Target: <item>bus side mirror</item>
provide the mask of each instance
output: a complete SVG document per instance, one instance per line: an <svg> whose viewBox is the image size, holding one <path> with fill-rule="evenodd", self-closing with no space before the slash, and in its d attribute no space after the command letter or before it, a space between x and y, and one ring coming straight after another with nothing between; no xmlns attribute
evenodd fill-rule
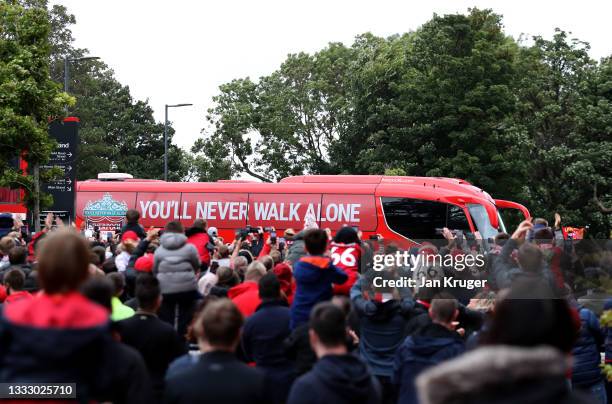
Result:
<svg viewBox="0 0 612 404"><path fill-rule="evenodd" d="M520 211L523 215L525 220L530 219L531 217L529 210L523 205L515 202L505 200L497 199L496 198L495 203L498 208L509 209L515 209Z"/></svg>

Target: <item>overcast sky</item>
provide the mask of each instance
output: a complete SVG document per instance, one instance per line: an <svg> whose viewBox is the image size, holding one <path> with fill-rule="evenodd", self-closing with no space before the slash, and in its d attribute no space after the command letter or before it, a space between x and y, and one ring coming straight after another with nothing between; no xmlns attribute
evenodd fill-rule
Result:
<svg viewBox="0 0 612 404"><path fill-rule="evenodd" d="M289 53L318 51L329 42L342 42L349 45L355 36L368 31L382 37L417 29L435 13L466 12L468 7L491 8L503 15L506 33L518 38L521 33L551 37L555 26L570 31L574 36L591 44L591 55L597 59L612 54L612 1L520 0L489 1L437 0L424 1L350 0L257 1L209 0L51 0L66 6L76 17L78 23L73 28L76 46L89 49L91 55L100 57L114 70L119 81L129 86L134 97L149 100L157 120L163 121L164 104L193 103L193 107L171 109L169 117L177 131L174 142L183 147L189 147L198 136L205 123L205 112L210 106L219 85L236 78L247 76L255 79L276 69Z"/></svg>

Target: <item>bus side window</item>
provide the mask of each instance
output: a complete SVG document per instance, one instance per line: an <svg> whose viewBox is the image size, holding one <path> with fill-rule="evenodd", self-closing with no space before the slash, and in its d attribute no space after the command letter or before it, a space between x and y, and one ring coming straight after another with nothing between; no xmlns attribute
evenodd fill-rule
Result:
<svg viewBox="0 0 612 404"><path fill-rule="evenodd" d="M434 201L407 198L393 197L382 197L383 212L387 223L391 230L403 236L416 241L422 240L439 239L443 237L435 230L445 227L456 230L470 231L469 223L463 209L458 206Z"/></svg>
<svg viewBox="0 0 612 404"><path fill-rule="evenodd" d="M441 238L440 234L436 234L436 228L442 228L446 226L446 219L447 211L446 204L438 202L425 200L394 197L382 197L383 212L387 223L391 230L415 241Z"/></svg>
<svg viewBox="0 0 612 404"><path fill-rule="evenodd" d="M447 212L447 223L446 227L453 230L461 230L464 232L471 232L468 220L463 209L456 205L449 204Z"/></svg>

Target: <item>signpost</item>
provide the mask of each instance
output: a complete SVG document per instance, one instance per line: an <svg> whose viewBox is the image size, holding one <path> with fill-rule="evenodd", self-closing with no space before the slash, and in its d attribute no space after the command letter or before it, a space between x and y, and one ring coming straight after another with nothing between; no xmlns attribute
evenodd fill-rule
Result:
<svg viewBox="0 0 612 404"><path fill-rule="evenodd" d="M76 169L79 138L78 132L79 124L78 118L69 117L61 121L55 121L50 124L49 129L49 135L57 141L57 147L51 154L50 160L47 165L42 166L43 169L49 169L55 167L59 168L63 174L54 180L42 185L42 192L48 193L53 196L53 205L47 210L41 212L40 218L43 222L48 213L53 213L55 217L59 217L67 224L73 222L75 218L76 176Z"/></svg>

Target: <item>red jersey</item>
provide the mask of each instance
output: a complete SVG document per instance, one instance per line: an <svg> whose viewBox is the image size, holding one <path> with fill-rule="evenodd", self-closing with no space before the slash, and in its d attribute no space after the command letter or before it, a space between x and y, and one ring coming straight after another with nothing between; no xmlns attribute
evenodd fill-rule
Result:
<svg viewBox="0 0 612 404"><path fill-rule="evenodd" d="M362 250L360 245L355 243L346 244L331 242L331 256L333 265L334 265L340 268L348 275L348 279L345 283L338 285L334 285L334 294L348 295L351 288L358 278Z"/></svg>

